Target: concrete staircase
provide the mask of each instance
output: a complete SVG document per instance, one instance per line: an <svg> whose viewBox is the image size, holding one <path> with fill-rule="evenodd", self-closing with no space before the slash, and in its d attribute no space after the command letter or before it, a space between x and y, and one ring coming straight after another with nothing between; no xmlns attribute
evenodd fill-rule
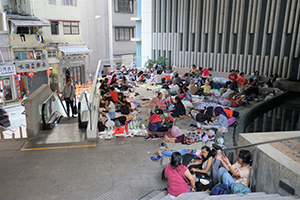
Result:
<svg viewBox="0 0 300 200"><path fill-rule="evenodd" d="M227 200L240 200L238 199L246 200L250 199L261 200L266 200L270 199L275 200L290 200L299 199L293 196L281 196L278 194L267 194L264 192L259 192L251 193L242 196L238 194L219 195L211 196L210 197L209 192L197 192L195 193L185 193L180 195L176 198L174 199L179 200L212 200L216 199ZM167 195L167 191L163 191L158 194L149 200L173 200Z"/></svg>

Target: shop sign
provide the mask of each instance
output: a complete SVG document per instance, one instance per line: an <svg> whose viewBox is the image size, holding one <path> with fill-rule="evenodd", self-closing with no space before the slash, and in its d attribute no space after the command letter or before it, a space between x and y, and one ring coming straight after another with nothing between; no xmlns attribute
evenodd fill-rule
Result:
<svg viewBox="0 0 300 200"><path fill-rule="evenodd" d="M15 70L15 66L13 65L7 65L1 66L0 64L0 76L3 75L12 75L16 74Z"/></svg>
<svg viewBox="0 0 300 200"><path fill-rule="evenodd" d="M60 63L62 67L67 67L78 66L85 65L85 58L81 57L81 58L66 57L62 57L61 59L60 57Z"/></svg>
<svg viewBox="0 0 300 200"><path fill-rule="evenodd" d="M48 65L48 60L26 60L24 61L15 61L16 69L17 73L24 72L33 72L44 71L48 70L49 64Z"/></svg>

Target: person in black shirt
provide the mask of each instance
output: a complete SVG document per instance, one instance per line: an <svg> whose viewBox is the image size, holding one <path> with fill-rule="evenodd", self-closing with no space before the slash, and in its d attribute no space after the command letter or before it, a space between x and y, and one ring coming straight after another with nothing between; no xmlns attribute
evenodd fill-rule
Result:
<svg viewBox="0 0 300 200"><path fill-rule="evenodd" d="M110 91L109 90L107 79L106 81L105 79L99 88L100 91L101 89L101 94L102 96Z"/></svg>
<svg viewBox="0 0 300 200"><path fill-rule="evenodd" d="M180 97L176 96L175 99L175 107L171 110L170 115L174 117L178 117L182 118L185 114L186 116L186 111L184 106L182 102Z"/></svg>

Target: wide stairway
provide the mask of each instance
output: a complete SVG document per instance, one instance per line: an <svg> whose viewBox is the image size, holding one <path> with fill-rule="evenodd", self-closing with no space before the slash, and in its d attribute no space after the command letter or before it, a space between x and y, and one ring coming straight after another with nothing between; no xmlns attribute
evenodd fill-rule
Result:
<svg viewBox="0 0 300 200"><path fill-rule="evenodd" d="M231 200L238 200L240 199L245 200L249 199L262 200L270 199L275 200L290 200L299 199L293 196L281 196L278 194L267 194L264 192L258 192L250 193L246 195L233 194L223 195L217 195L211 196L210 197L209 192L197 192L195 193L185 193L180 195L176 198L174 199L179 200L206 200L214 199ZM150 199L153 200L171 200L171 198L167 195L167 191L162 191L155 196Z"/></svg>

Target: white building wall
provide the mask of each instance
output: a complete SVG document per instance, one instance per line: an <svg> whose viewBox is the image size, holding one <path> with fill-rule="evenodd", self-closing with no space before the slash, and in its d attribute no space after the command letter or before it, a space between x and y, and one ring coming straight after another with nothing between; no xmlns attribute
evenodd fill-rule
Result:
<svg viewBox="0 0 300 200"><path fill-rule="evenodd" d="M152 53L152 13L151 9L152 5L152 1L150 0L142 0L142 5L141 7L142 11L141 15L142 19L142 31L141 36L142 42L141 40L142 46L142 51L141 55L143 56L147 56L151 57Z"/></svg>

